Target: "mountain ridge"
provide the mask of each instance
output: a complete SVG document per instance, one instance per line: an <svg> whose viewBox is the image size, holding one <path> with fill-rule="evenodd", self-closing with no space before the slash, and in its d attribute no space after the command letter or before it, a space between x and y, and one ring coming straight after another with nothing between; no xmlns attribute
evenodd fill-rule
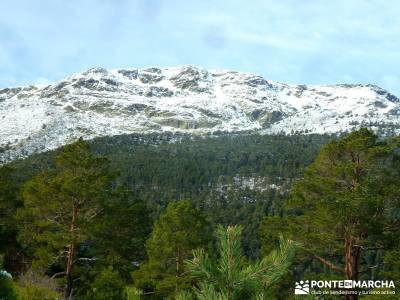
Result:
<svg viewBox="0 0 400 300"><path fill-rule="evenodd" d="M91 139L96 137L135 133L153 133L174 132L198 135L225 133L256 132L262 134L336 134L351 131L360 127L367 127L385 134L396 134L400 132L400 99L378 86L367 84L309 85L293 85L267 80L257 74L232 71L209 70L189 65L169 68L152 68L107 70L103 68L93 68L46 86L32 86L0 89L0 162L5 162L62 146L79 138Z"/></svg>

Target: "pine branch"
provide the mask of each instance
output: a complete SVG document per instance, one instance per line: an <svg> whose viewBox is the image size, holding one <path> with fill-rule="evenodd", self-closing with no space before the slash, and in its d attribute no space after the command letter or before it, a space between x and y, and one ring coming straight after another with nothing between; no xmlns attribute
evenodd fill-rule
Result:
<svg viewBox="0 0 400 300"><path fill-rule="evenodd" d="M52 275L51 278L53 279L59 276L66 275L66 273L64 270L63 272L59 272Z"/></svg>
<svg viewBox="0 0 400 300"><path fill-rule="evenodd" d="M345 269L338 266L337 266L333 263L315 254L311 253L313 256L315 258L325 265L334 270L340 273L345 273Z"/></svg>

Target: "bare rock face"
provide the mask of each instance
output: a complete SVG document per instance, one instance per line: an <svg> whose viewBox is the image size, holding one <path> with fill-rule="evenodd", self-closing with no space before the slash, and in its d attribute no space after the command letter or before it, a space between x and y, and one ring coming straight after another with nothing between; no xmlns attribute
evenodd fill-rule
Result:
<svg viewBox="0 0 400 300"><path fill-rule="evenodd" d="M144 93L144 96L149 97L171 97L173 94L173 92L167 88L163 87L151 86L147 88Z"/></svg>
<svg viewBox="0 0 400 300"><path fill-rule="evenodd" d="M170 78L171 81L174 85L176 87L183 90L188 90L194 92L199 92L199 93L208 91L207 87L202 87L200 83L207 79L208 72L199 70L199 69L190 66L182 68L179 74Z"/></svg>
<svg viewBox="0 0 400 300"><path fill-rule="evenodd" d="M127 78L131 80L133 80L137 79L138 75L138 70L136 69L132 69L134 70L118 70L118 73L121 74Z"/></svg>
<svg viewBox="0 0 400 300"><path fill-rule="evenodd" d="M255 121L257 121L265 127L269 127L274 123L278 122L282 120L284 116L282 112L280 111L272 111L264 109L256 109L251 112L251 119Z"/></svg>
<svg viewBox="0 0 400 300"><path fill-rule="evenodd" d="M158 68L146 68L148 69L143 69L138 73L138 77L141 82L145 84L153 84L158 82L165 78L164 77L162 74L162 70Z"/></svg>
<svg viewBox="0 0 400 300"><path fill-rule="evenodd" d="M182 66L171 68L157 68L108 70L103 68L94 68L82 73L73 75L58 82L44 87L35 86L7 88L0 90L0 164L38 152L49 150L74 141L80 137L90 139L95 137L134 133L177 132L199 135L226 132L257 132L262 134L323 133L338 133L352 130L365 126L384 134L400 133L400 101L396 96L374 85L349 84L316 86L299 85L295 86L271 81L255 74L227 71L207 70L192 66Z"/></svg>

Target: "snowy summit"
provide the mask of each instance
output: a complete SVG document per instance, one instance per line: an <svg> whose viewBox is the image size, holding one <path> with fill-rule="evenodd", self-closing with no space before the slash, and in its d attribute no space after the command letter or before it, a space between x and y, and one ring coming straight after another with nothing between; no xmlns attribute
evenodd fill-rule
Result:
<svg viewBox="0 0 400 300"><path fill-rule="evenodd" d="M349 131L365 126L386 133L400 133L400 100L393 95L375 85L324 85L318 86L290 85L267 80L255 74L230 71L207 70L192 66L182 66L171 68L156 68L108 70L101 68L95 68L69 77L54 84L43 87L35 86L0 89L0 163L55 148L73 141L80 137L90 139L95 137L134 133L168 132L183 132L199 135L211 133L232 132L258 132L263 134L326 133L337 133Z"/></svg>

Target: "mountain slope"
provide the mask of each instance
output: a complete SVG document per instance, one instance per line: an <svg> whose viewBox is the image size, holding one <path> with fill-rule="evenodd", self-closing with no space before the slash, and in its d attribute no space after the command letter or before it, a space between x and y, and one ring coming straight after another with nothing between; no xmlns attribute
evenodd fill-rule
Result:
<svg viewBox="0 0 400 300"><path fill-rule="evenodd" d="M269 81L257 75L230 71L214 71L188 66L172 68L158 68L111 70L96 68L69 77L57 83L43 87L32 86L20 88L9 88L0 90L0 162L4 162L17 158L55 148L75 140L79 137L90 138L130 133L171 132L182 132L199 135L227 132L259 132L264 134L321 133L336 133L349 131L362 126L367 126L385 133L400 133L400 100L379 87L368 85L295 86Z"/></svg>

